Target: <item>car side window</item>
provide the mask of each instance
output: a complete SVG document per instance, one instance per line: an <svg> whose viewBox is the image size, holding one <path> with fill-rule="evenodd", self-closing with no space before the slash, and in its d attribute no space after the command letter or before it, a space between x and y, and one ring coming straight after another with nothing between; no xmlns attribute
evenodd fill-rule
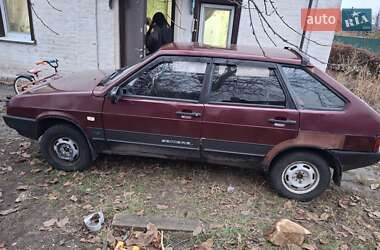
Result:
<svg viewBox="0 0 380 250"><path fill-rule="evenodd" d="M332 91L311 75L304 70L299 68L285 67L283 65L283 71L290 84L292 91L295 95L297 104L299 105L301 109L312 109L316 110L325 109L343 109L346 103Z"/></svg>
<svg viewBox="0 0 380 250"><path fill-rule="evenodd" d="M130 81L127 85L123 87L123 93L127 95L168 98L174 99L199 100L203 81L206 71L207 63L172 59L174 60L165 60L152 68L149 69L142 72L136 77Z"/></svg>
<svg viewBox="0 0 380 250"><path fill-rule="evenodd" d="M278 79L274 71L268 67L256 66L216 64L213 74L211 94L210 97L210 102L219 103L232 103L243 104L260 105L285 106L286 100L285 95L281 87Z"/></svg>

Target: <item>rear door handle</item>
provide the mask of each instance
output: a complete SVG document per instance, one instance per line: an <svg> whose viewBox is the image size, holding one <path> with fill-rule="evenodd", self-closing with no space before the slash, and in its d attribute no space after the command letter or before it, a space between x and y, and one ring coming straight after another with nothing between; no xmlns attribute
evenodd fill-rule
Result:
<svg viewBox="0 0 380 250"><path fill-rule="evenodd" d="M270 123L277 124L291 125L295 125L297 122L294 120L290 120L286 119L288 120L274 119L270 119L268 120Z"/></svg>
<svg viewBox="0 0 380 250"><path fill-rule="evenodd" d="M197 118L201 117L201 113L197 112L191 112L181 111L177 111L176 114L178 116L188 116Z"/></svg>

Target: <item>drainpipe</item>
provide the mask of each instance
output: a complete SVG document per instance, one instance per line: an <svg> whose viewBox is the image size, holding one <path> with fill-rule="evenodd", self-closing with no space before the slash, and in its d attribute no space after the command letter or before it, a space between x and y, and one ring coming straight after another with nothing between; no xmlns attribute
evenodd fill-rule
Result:
<svg viewBox="0 0 380 250"><path fill-rule="evenodd" d="M307 15L305 21L304 27L304 31L303 31L301 39L299 48L300 48L301 51L303 51L304 44L306 35L307 17L310 15L311 9L313 5L313 0L309 0Z"/></svg>
<svg viewBox="0 0 380 250"><path fill-rule="evenodd" d="M99 32L98 17L98 0L95 0L95 20L96 36L96 55L97 69L101 68L100 67L99 60L99 34L98 30Z"/></svg>

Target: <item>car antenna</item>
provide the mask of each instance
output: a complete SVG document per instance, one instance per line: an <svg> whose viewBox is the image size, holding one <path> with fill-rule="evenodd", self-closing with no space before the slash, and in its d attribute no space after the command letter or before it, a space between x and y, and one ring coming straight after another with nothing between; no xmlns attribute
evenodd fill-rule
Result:
<svg viewBox="0 0 380 250"><path fill-rule="evenodd" d="M300 50L289 47L288 48L287 46L283 48L289 51L298 56L301 60L301 64L304 66L305 66L309 65L310 61L309 57L308 57L303 53Z"/></svg>

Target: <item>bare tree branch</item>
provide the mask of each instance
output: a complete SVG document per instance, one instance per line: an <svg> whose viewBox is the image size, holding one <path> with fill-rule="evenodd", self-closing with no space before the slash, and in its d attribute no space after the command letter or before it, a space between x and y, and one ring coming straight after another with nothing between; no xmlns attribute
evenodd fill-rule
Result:
<svg viewBox="0 0 380 250"><path fill-rule="evenodd" d="M260 48L263 54L263 56L266 56L266 54L257 36L253 25L253 21L251 11L249 11L250 25L252 29L252 32L258 45ZM252 1L248 1L248 6L249 10L251 9L250 6L250 2Z"/></svg>
<svg viewBox="0 0 380 250"><path fill-rule="evenodd" d="M268 38L272 43L276 48L277 46L277 45L272 38L268 33L265 27L262 19L260 15L258 15L262 28L264 32Z"/></svg>
<svg viewBox="0 0 380 250"><path fill-rule="evenodd" d="M50 0L46 0L46 1L50 7L59 12L63 12L63 11L57 8L51 4Z"/></svg>
<svg viewBox="0 0 380 250"><path fill-rule="evenodd" d="M56 35L60 35L59 33L55 31L46 24L43 20L37 13L34 8L34 6L35 5L31 4L31 8L34 14L43 26L50 31Z"/></svg>
<svg viewBox="0 0 380 250"><path fill-rule="evenodd" d="M267 25L271 31L285 43L289 45L298 49L300 48L295 44L286 39L275 30L274 29L265 17L264 15L257 5L254 0L248 0L249 6L251 2L255 8L254 8L258 14L262 17L263 20ZM315 60L323 64L328 64L328 62L325 62L313 56L312 56L304 51L300 50L302 53ZM251 8L249 8L249 12L251 12ZM253 23L251 26L253 27ZM260 47L262 46L260 45L259 45Z"/></svg>
<svg viewBox="0 0 380 250"><path fill-rule="evenodd" d="M279 13L277 8L272 0L269 0L270 3L275 13L279 18L284 25L297 34L301 36L303 36L303 34L291 26L285 21L283 16ZM305 39L311 42L320 46L324 46L329 47L329 45L323 44L319 42L309 38L305 37ZM266 3L267 0L265 0Z"/></svg>

